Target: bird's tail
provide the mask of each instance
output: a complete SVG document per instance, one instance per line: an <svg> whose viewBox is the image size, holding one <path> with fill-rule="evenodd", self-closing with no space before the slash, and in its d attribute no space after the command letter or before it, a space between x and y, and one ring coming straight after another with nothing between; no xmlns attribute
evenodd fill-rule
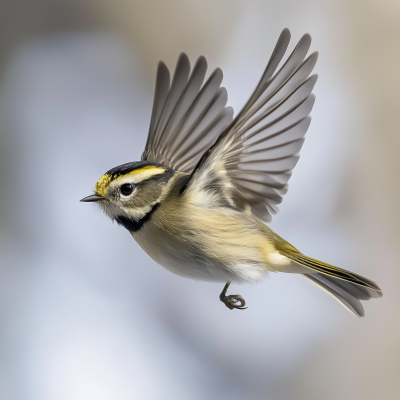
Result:
<svg viewBox="0 0 400 400"><path fill-rule="evenodd" d="M382 297L382 293L338 278L334 278L328 275L324 275L320 273L312 273L303 275L315 283L320 287L324 289L333 296L348 309L356 315L362 317L365 315L363 306L360 300L368 300L371 298L375 298Z"/></svg>
<svg viewBox="0 0 400 400"><path fill-rule="evenodd" d="M284 255L296 263L309 269L311 273L304 273L305 276L332 295L348 309L356 315L360 317L364 316L364 309L360 300L368 300L371 298L377 298L382 297L383 293L376 283L360 275L354 273L306 256L297 251L287 250Z"/></svg>

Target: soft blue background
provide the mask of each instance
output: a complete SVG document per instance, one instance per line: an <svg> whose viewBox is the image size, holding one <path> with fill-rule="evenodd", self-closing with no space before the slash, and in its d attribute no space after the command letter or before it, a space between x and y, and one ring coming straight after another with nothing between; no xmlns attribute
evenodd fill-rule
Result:
<svg viewBox="0 0 400 400"><path fill-rule="evenodd" d="M399 191L395 173L398 168L398 91L399 42L400 10L397 2L285 1L279 3L262 1L171 2L61 2L54 6L38 0L5 6L7 19L0 48L2 75L0 90L1 171L0 364L0 398L5 400L252 399L357 399L397 399L399 364L399 300L397 248L399 239L397 202ZM366 304L366 319L359 320L301 276L275 275L255 286L232 286L230 290L242 294L250 306L245 312L229 311L217 300L222 285L184 280L171 274L153 262L122 228L112 223L95 208L77 201L91 192L97 179L112 166L141 158L150 119L156 62L163 57L171 70L180 51L187 51L193 64L199 53L208 57L210 69L222 67L230 104L237 113L258 81L281 29L287 26L293 31L292 48L304 32L313 34L312 50L320 50L313 120L287 195L271 227L306 254L371 277L382 286L386 297Z"/></svg>

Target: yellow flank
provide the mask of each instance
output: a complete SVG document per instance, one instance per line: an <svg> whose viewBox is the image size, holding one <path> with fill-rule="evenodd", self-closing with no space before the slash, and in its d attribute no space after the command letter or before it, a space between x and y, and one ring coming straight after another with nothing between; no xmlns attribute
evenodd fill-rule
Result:
<svg viewBox="0 0 400 400"><path fill-rule="evenodd" d="M165 172L165 168L154 166L147 166L142 168L134 170L126 174L122 175L111 176L105 173L97 182L95 186L95 193L100 196L105 196L110 183L116 179L122 179L131 176L135 176L142 175L140 181L150 178L152 176L164 173Z"/></svg>
<svg viewBox="0 0 400 400"><path fill-rule="evenodd" d="M174 234L190 242L193 236L185 237L187 232L196 232L196 239L197 245L201 246L206 254L212 258L220 260L229 265L233 266L237 264L246 264L246 263L263 265L263 269L272 271L269 265L270 263L269 256L276 252L276 248L263 231L259 229L252 218L242 218L238 217L237 212L226 210L222 213L220 210L202 209L192 207L186 203L180 203L177 207L167 204L161 211L163 221Z"/></svg>

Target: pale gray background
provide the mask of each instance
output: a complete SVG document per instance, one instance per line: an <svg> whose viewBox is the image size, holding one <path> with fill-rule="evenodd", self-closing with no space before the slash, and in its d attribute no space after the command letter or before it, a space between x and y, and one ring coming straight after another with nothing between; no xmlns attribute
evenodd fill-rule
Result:
<svg viewBox="0 0 400 400"><path fill-rule="evenodd" d="M256 399L280 400L395 399L399 398L400 346L398 247L399 238L399 138L400 4L397 0L343 1L187 0L165 1L104 0L92 1L9 0L0 2L0 219L1 223L0 310L0 398L5 400ZM149 125L157 60L163 59L172 70L181 50L188 53L193 63L199 54L206 55L211 69L222 67L230 103L237 112L247 99L263 71L279 33L286 26L293 32L292 47L305 31L313 36L312 50L319 50L317 97L311 126L281 210L270 226L306 254L365 275L379 283L386 296L366 304L366 318L356 318L323 292L299 276L275 275L258 285L231 288L245 297L250 308L243 312L227 310L217 299L222 285L189 281L175 276L155 264L136 244L125 230L113 224L93 208L77 201L90 193L97 179L110 167L140 158Z"/></svg>

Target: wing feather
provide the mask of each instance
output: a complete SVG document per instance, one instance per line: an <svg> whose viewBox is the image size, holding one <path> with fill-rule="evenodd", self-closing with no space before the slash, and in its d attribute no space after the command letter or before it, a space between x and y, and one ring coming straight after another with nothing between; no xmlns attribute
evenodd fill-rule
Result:
<svg viewBox="0 0 400 400"><path fill-rule="evenodd" d="M266 68L256 88L248 101L236 118L219 137L217 141L201 159L192 173L188 187L198 190L207 187L208 180L213 180L218 173L226 173L226 192L232 192L232 186L237 189L234 195L247 202L256 216L265 221L270 220L272 214L277 212L277 207L287 190L287 183L299 158L299 153L304 142L304 137L310 124L310 115L315 99L312 91L317 79L316 75L309 77L317 61L317 52L306 58L311 42L310 35L304 35L280 69L276 71L284 56L290 40L290 33L286 28L281 34Z"/></svg>
<svg viewBox="0 0 400 400"><path fill-rule="evenodd" d="M168 69L164 63L160 62L158 66L156 82L156 86L150 127L148 138L147 137L146 149L151 148L155 140L156 127L160 119L161 114L163 110L165 102L167 98L170 84L170 74Z"/></svg>
<svg viewBox="0 0 400 400"><path fill-rule="evenodd" d="M180 134L180 142L176 141L174 149L182 142L189 140L196 140L195 135L199 133L193 131L197 130L206 135L206 132L203 132L201 124L206 125L210 122L207 114L216 96L222 82L222 72L220 69L216 69L207 81L195 100L191 105L191 109L181 121Z"/></svg>
<svg viewBox="0 0 400 400"><path fill-rule="evenodd" d="M191 73L189 60L186 54L182 53L179 57L172 82L170 87L170 74L165 64L160 63L158 68L152 118L147 143L141 160L157 162L172 168L186 172L192 171L205 151L214 144L216 140L233 119L233 111L229 108L225 108L227 100L226 90L220 87L223 75L220 69L215 70L203 86L207 68L207 60L203 57L199 57Z"/></svg>

